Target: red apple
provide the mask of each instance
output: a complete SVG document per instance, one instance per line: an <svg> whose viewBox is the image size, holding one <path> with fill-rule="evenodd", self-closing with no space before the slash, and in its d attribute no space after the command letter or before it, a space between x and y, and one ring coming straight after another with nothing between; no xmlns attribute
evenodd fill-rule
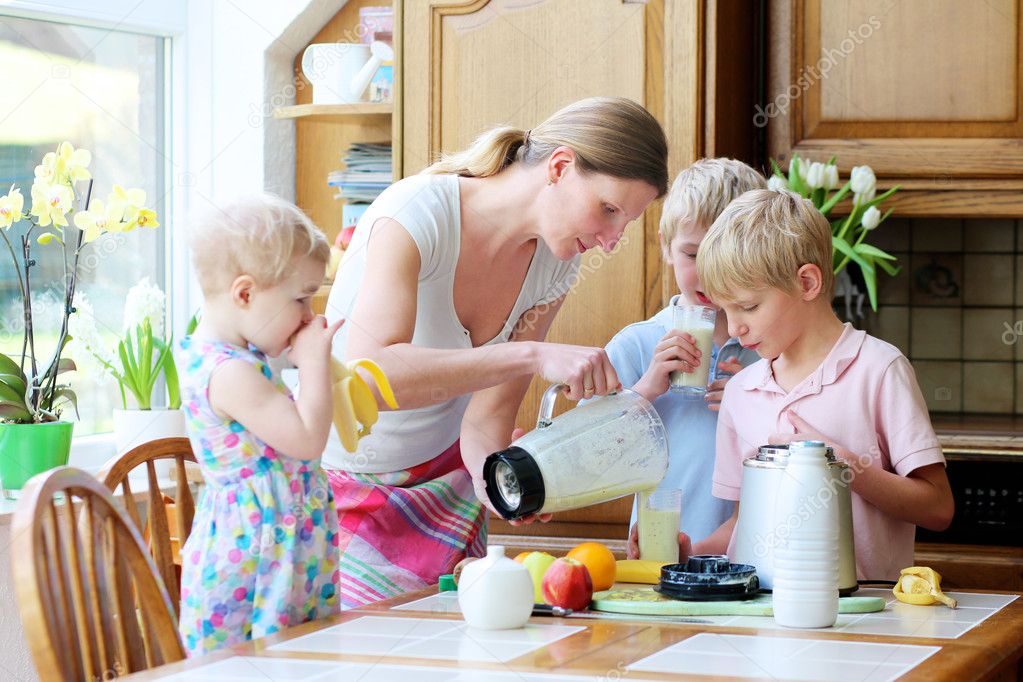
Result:
<svg viewBox="0 0 1023 682"><path fill-rule="evenodd" d="M542 590L545 601L551 605L578 610L586 609L589 605L592 597L592 583L589 573L584 564L574 559L564 557L555 560L543 575Z"/></svg>

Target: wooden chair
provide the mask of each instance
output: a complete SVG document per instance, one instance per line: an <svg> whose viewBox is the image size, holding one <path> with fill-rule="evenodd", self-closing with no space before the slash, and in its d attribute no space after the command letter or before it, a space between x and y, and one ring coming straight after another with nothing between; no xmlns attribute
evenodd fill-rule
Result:
<svg viewBox="0 0 1023 682"><path fill-rule="evenodd" d="M13 519L12 563L22 624L40 677L44 680L101 680L181 660L185 657L169 595L135 527L122 514L108 489L86 472L70 467L61 467L36 476L27 483Z"/></svg>
<svg viewBox="0 0 1023 682"><path fill-rule="evenodd" d="M185 461L196 462L189 440L185 438L164 438L144 443L124 454L108 461L97 476L115 494L118 488L122 489L125 509L137 528L142 528L137 503L129 481L129 473L139 466L146 466L148 488L146 510L146 521L143 537L151 552L159 572L172 598L175 615L180 615L180 589L179 578L180 550L190 534L194 515L194 501L185 470ZM157 477L155 462L162 459L173 459L176 473L176 490L172 500L161 491Z"/></svg>

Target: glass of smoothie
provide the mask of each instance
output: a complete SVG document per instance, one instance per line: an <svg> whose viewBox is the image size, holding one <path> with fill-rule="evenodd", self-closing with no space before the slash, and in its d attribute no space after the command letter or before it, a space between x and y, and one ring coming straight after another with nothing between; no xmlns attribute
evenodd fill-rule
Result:
<svg viewBox="0 0 1023 682"><path fill-rule="evenodd" d="M691 372L673 371L670 376L670 390L688 398L702 398L706 391L709 380L716 312L714 307L686 304L675 304L673 308L673 328L688 333L695 339L697 348L701 353L700 364L693 367Z"/></svg>
<svg viewBox="0 0 1023 682"><path fill-rule="evenodd" d="M678 534L680 529L682 491L677 489L646 491L639 494L638 503L638 535L640 559L676 564L679 560Z"/></svg>

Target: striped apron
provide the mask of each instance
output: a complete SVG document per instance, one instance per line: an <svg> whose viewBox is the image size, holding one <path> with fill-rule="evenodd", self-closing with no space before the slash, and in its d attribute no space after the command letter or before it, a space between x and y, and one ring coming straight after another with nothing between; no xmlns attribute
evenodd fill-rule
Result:
<svg viewBox="0 0 1023 682"><path fill-rule="evenodd" d="M340 601L342 609L353 608L436 584L440 575L451 572L456 563L466 556L483 557L486 551L486 513L475 495L470 477L462 462L459 446L457 442L433 459L409 469L379 474L365 474L326 469L333 492L340 528Z"/></svg>

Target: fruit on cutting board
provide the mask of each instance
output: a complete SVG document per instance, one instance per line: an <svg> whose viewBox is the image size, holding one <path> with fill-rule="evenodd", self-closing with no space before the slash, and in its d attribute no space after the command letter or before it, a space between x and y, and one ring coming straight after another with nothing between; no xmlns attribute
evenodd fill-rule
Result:
<svg viewBox="0 0 1023 682"><path fill-rule="evenodd" d="M521 562L529 572L534 588L534 595L535 603L544 603L542 584L544 576L549 567L554 563L555 557L545 552L534 551L529 553Z"/></svg>
<svg viewBox="0 0 1023 682"><path fill-rule="evenodd" d="M614 555L608 547L598 542L585 542L578 545L568 552L567 557L574 559L584 564L589 572L591 578L593 591L600 591L609 589L614 585L616 578L616 561Z"/></svg>
<svg viewBox="0 0 1023 682"><path fill-rule="evenodd" d="M893 589L893 593L899 601L910 604L919 605L929 605L941 602L950 608L957 608L957 601L941 592L941 575L929 567L910 567L900 571L900 577Z"/></svg>
<svg viewBox="0 0 1023 682"><path fill-rule="evenodd" d="M623 583L659 584L660 580L660 574L661 568L669 563L649 560L617 560L616 565L616 581Z"/></svg>
<svg viewBox="0 0 1023 682"><path fill-rule="evenodd" d="M516 555L513 560L519 563L523 563L524 559L533 552L529 551L523 551Z"/></svg>
<svg viewBox="0 0 1023 682"><path fill-rule="evenodd" d="M542 586L543 597L546 602L554 606L576 610L582 610L588 607L592 597L593 591L590 575L584 564L572 558L563 557L555 560L547 570L543 577Z"/></svg>

